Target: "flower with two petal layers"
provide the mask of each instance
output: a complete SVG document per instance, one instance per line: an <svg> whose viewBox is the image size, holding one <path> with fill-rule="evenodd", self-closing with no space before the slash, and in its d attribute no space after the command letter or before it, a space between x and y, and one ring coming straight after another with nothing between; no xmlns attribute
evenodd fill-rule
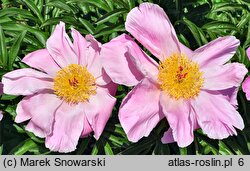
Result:
<svg viewBox="0 0 250 171"><path fill-rule="evenodd" d="M250 76L248 76L245 80L242 85L242 89L246 94L247 101L248 100L250 100ZM250 47L249 47L246 52L247 55L249 60L250 60Z"/></svg>
<svg viewBox="0 0 250 171"><path fill-rule="evenodd" d="M238 89L247 71L244 65L237 63L227 63L235 53L240 42L233 36L220 37L201 47L194 51L191 50L179 42L175 31L163 9L157 5L149 3L144 3L130 11L127 17L125 25L127 31L155 56L159 60L159 64L151 58L144 52L140 48L133 40L130 36L124 34L103 45L101 53L104 68L113 81L117 83L129 86L135 86L123 100L119 110L119 119L130 141L136 142L144 136L148 136L152 130L163 117L167 118L170 127L165 133L162 139L162 143L176 142L181 147L187 146L193 141L194 137L193 131L199 128L212 139L222 139L237 133L235 128L242 130L244 125L241 115L236 110L237 102L236 97Z"/></svg>
<svg viewBox="0 0 250 171"><path fill-rule="evenodd" d="M84 137L93 131L96 139L100 137L113 109L116 99L110 95L115 95L117 85L113 83L104 70L100 58L101 44L96 41L93 37L89 35L84 38L78 31L72 29L72 36L74 40L73 44L65 31L65 24L61 22L55 29L53 33L46 43L46 49L38 50L27 55L22 61L34 69L28 68L15 70L4 75L2 81L4 85L4 93L14 95L21 95L25 96L21 102L17 105L17 114L15 121L18 123L30 120L25 129L40 137L45 138L45 144L51 151L68 152L75 150L80 137Z"/></svg>

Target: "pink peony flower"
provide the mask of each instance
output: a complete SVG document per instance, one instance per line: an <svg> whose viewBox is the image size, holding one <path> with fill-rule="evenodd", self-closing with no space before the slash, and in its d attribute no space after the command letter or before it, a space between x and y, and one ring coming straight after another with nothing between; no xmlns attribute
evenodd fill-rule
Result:
<svg viewBox="0 0 250 171"><path fill-rule="evenodd" d="M242 89L246 94L247 101L248 100L250 100L250 76L248 76L245 80L242 85ZM250 60L250 47L249 47L246 52L249 60Z"/></svg>
<svg viewBox="0 0 250 171"><path fill-rule="evenodd" d="M79 138L87 136L90 132L94 131L94 136L97 140L100 137L113 109L116 99L109 94L114 95L117 87L106 74L102 66L99 55L101 46L92 36L88 35L84 38L78 31L72 29L72 35L74 42L72 43L65 31L65 24L61 21L51 36L47 41L46 45L46 49L42 49L31 53L24 57L23 62L36 69L27 68L15 70L4 75L2 81L4 85L4 93L8 94L25 96L23 100L17 105L17 115L15 121L18 123L31 119L25 129L32 132L39 137L45 137L45 143L46 147L53 151L68 152L75 150L78 142Z"/></svg>
<svg viewBox="0 0 250 171"><path fill-rule="evenodd" d="M3 85L0 81L0 97L3 93ZM0 122L2 120L3 116L2 111L0 111Z"/></svg>
<svg viewBox="0 0 250 171"><path fill-rule="evenodd" d="M193 141L194 137L193 131L200 127L210 138L217 139L222 139L237 133L235 128L242 130L244 125L241 115L236 110L237 101L236 99L237 91L247 71L244 65L237 63L226 63L234 54L239 44L239 40L232 36L221 37L193 51L181 44L178 40L175 31L163 9L156 5L149 3L143 3L137 8L132 9L129 13L125 24L126 30L132 34L135 38L157 58L160 60L159 64L142 51L130 36L124 34L114 39L103 46L101 53L105 70L114 82L130 86L136 85L123 100L119 112L119 119L130 141L136 142L141 138L149 135L152 130L163 117L167 117L170 127L165 133L162 139L163 144L176 141L181 148L187 146Z"/></svg>
<svg viewBox="0 0 250 171"><path fill-rule="evenodd" d="M250 61L250 47L248 47L248 49L246 51L247 56Z"/></svg>

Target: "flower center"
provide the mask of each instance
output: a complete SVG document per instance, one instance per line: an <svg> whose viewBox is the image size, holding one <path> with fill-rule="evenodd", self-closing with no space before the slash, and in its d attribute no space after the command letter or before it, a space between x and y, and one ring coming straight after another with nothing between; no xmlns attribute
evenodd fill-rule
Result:
<svg viewBox="0 0 250 171"><path fill-rule="evenodd" d="M160 87L162 90L170 95L170 97L177 99L177 100L181 98L188 99L196 97L199 93L201 88L202 87L204 82L204 78L202 77L203 73L200 71L199 66L198 64L192 61L186 57L187 56L176 54L174 54L167 58L159 64L159 71L158 78L160 85Z"/></svg>
<svg viewBox="0 0 250 171"><path fill-rule="evenodd" d="M84 102L88 100L90 96L96 94L96 87L95 80L94 76L87 71L86 67L83 67L77 64L72 64L58 71L56 76L54 79L54 88L53 88L56 95L63 100L71 104L76 104L80 102Z"/></svg>

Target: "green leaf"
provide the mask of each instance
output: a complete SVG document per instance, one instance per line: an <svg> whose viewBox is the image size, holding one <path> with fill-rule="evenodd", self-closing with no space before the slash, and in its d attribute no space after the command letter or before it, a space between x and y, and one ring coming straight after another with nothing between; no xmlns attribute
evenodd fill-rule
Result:
<svg viewBox="0 0 250 171"><path fill-rule="evenodd" d="M2 26L0 26L0 67L4 67L4 69L7 65L8 59L7 48L5 42L6 44L5 39L5 37Z"/></svg>
<svg viewBox="0 0 250 171"><path fill-rule="evenodd" d="M234 155L234 154L223 141L219 141L219 153L223 155Z"/></svg>
<svg viewBox="0 0 250 171"><path fill-rule="evenodd" d="M67 16L63 16L65 17L57 17L51 18L45 21L40 27L42 28L46 26L56 25L57 24L61 21L65 22L65 23L73 25L77 25L78 23L76 22L78 22L75 18Z"/></svg>
<svg viewBox="0 0 250 171"><path fill-rule="evenodd" d="M16 129L18 133L25 133L25 130L21 127L16 124L13 124L13 125Z"/></svg>
<svg viewBox="0 0 250 171"><path fill-rule="evenodd" d="M13 99L17 98L17 96L11 95L3 94L0 99L3 100L13 100Z"/></svg>
<svg viewBox="0 0 250 171"><path fill-rule="evenodd" d="M184 23L186 26L187 24L187 26L191 32L199 46L201 46L206 43L208 42L206 38L204 33L201 28L197 27L194 23L186 19L183 19L183 20L176 22L179 23Z"/></svg>
<svg viewBox="0 0 250 171"><path fill-rule="evenodd" d="M135 6L135 1L133 0L127 0L128 2L128 3L130 10L134 8Z"/></svg>
<svg viewBox="0 0 250 171"><path fill-rule="evenodd" d="M84 27L88 30L90 34L94 34L95 30L94 26L88 21L82 18L79 18L79 20L81 23L81 25L82 23Z"/></svg>
<svg viewBox="0 0 250 171"><path fill-rule="evenodd" d="M104 28L100 30L94 35L96 39L97 37L98 39L98 37L111 34L115 32L121 31L125 31L124 26L119 24L119 23L113 26Z"/></svg>
<svg viewBox="0 0 250 171"><path fill-rule="evenodd" d="M13 149L10 153L11 154L18 155L22 155L31 150L32 149L37 147L37 144L32 141L31 139L29 139L25 140L25 141L21 143Z"/></svg>
<svg viewBox="0 0 250 171"><path fill-rule="evenodd" d="M3 149L3 145L0 145L0 155L2 155Z"/></svg>
<svg viewBox="0 0 250 171"><path fill-rule="evenodd" d="M77 155L84 154L84 152L87 148L89 144L90 140L88 137L86 138L84 138L77 149L76 153Z"/></svg>
<svg viewBox="0 0 250 171"><path fill-rule="evenodd" d="M36 21L38 21L38 19L31 14L30 11L18 8L12 7L4 9L2 9L0 11L0 17L2 21L2 17L9 16L11 17L16 16L24 18L29 19Z"/></svg>
<svg viewBox="0 0 250 171"><path fill-rule="evenodd" d="M38 143L42 143L40 144L44 143L44 139L38 137L34 135L34 133L27 131L26 130L26 134L30 137L30 139Z"/></svg>
<svg viewBox="0 0 250 171"><path fill-rule="evenodd" d="M81 0L71 0L67 3L73 3L71 2L76 3L78 3L89 4L102 9L108 12L112 10L107 3L106 3L102 0L83 0L85 1Z"/></svg>
<svg viewBox="0 0 250 171"><path fill-rule="evenodd" d="M10 70L12 70L13 66L13 64L17 56L22 42L25 36L27 31L25 30L22 32L21 32L19 36L15 39L13 44L9 52L9 60L8 65Z"/></svg>
<svg viewBox="0 0 250 171"><path fill-rule="evenodd" d="M183 155L187 155L187 148L179 148L180 150L180 154Z"/></svg>
<svg viewBox="0 0 250 171"><path fill-rule="evenodd" d="M48 6L52 6L58 8L62 10L64 10L68 12L73 12L73 9L67 4L66 3L59 0L54 0L49 2L45 5Z"/></svg>
<svg viewBox="0 0 250 171"><path fill-rule="evenodd" d="M114 154L111 147L107 141L104 146L104 150L106 155L113 155Z"/></svg>
<svg viewBox="0 0 250 171"><path fill-rule="evenodd" d="M92 150L91 155L97 155L99 151L99 149L97 145L98 144L95 144Z"/></svg>
<svg viewBox="0 0 250 171"><path fill-rule="evenodd" d="M4 23L3 25L2 23L2 28L9 31L21 31L26 30L31 33L45 46L45 45L47 38L47 33L45 33L39 30L40 29L33 28L29 26L23 24L9 23Z"/></svg>
<svg viewBox="0 0 250 171"><path fill-rule="evenodd" d="M30 10L32 10L36 16L37 16L41 23L45 22L44 21L44 19L41 13L34 2L35 1L29 0L22 0L22 2L24 2Z"/></svg>
<svg viewBox="0 0 250 171"><path fill-rule="evenodd" d="M169 155L170 154L170 150L168 144L163 144L159 141L160 142L157 142L155 147L154 150L154 154L157 155Z"/></svg>
<svg viewBox="0 0 250 171"><path fill-rule="evenodd" d="M226 29L232 31L232 30L239 31L239 30L235 25L228 22L217 21L213 21L213 22L208 23L202 26L202 29L213 30L217 29L221 29L225 30Z"/></svg>
<svg viewBox="0 0 250 171"><path fill-rule="evenodd" d="M150 137L140 140L138 143L132 144L129 146L124 150L119 153L119 154L126 155L133 155L140 154L142 151L147 150L153 145L154 145L154 144L157 139L157 137L155 136L150 136Z"/></svg>
<svg viewBox="0 0 250 171"><path fill-rule="evenodd" d="M96 21L96 24L99 25L111 20L116 17L120 15L121 14L127 13L128 11L126 9L122 8L121 9L117 9L105 14L106 15L104 15Z"/></svg>

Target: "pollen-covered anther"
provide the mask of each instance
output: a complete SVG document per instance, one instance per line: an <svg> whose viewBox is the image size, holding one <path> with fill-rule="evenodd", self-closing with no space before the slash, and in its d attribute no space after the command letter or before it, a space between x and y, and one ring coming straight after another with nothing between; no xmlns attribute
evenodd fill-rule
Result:
<svg viewBox="0 0 250 171"><path fill-rule="evenodd" d="M188 99L196 97L199 93L202 86L203 86L204 80L202 72L201 72L198 64L192 61L182 54L183 55L177 54L173 54L160 63L159 68L158 80L160 85L160 87L164 92L168 93L170 97L177 99L177 100L181 98L186 99Z"/></svg>
<svg viewBox="0 0 250 171"><path fill-rule="evenodd" d="M96 80L92 74L88 72L87 68L81 66L77 64L72 64L58 71L56 76L54 79L54 86L53 88L56 95L63 100L71 104L76 104L80 102L84 102L88 100L90 96L96 94L96 83L95 85Z"/></svg>

